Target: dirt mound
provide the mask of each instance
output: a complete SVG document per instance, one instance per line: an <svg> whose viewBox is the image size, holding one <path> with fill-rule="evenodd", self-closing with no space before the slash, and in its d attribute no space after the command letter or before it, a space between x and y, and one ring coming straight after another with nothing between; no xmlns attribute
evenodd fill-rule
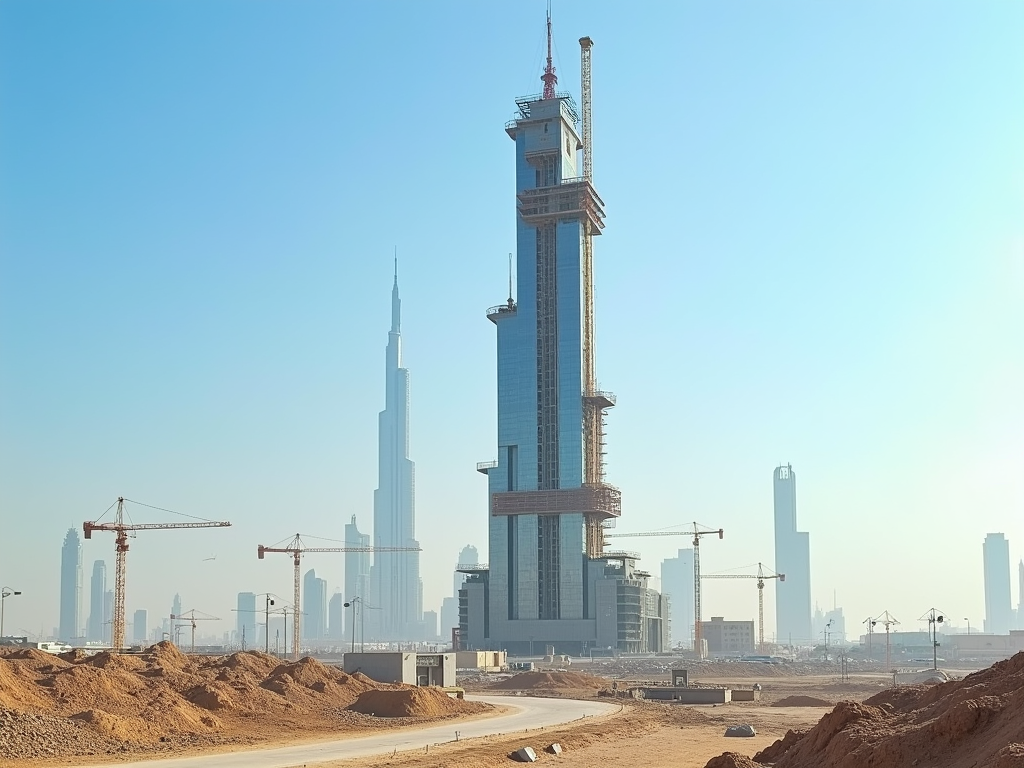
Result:
<svg viewBox="0 0 1024 768"><path fill-rule="evenodd" d="M520 673L512 677L489 686L491 689L504 690L526 690L530 689L549 690L576 690L593 689L597 690L607 688L609 680L589 674L569 672L545 672L538 671Z"/></svg>
<svg viewBox="0 0 1024 768"><path fill-rule="evenodd" d="M1024 652L1013 657L960 680L929 686L907 687L887 690L861 703L841 702L807 733L793 732L753 757L756 762L772 763L777 768L858 768L869 765L873 768L901 768L914 764L940 768L980 767L1024 768Z"/></svg>
<svg viewBox="0 0 1024 768"><path fill-rule="evenodd" d="M15 745L0 730L0 754L13 760L46 754L55 757L89 754L115 743L117 751L162 751L199 743L222 744L233 735L249 744L281 734L378 727L380 722L359 712L381 710L381 717L435 717L486 710L487 705L452 702L444 693L377 683L362 675L352 675L310 658L291 663L254 651L221 656L187 656L167 642L137 654L67 654L63 659L26 649L0 655L0 711L35 717L15 722L26 739L17 743L30 744L32 728L39 729L39 743L45 743L51 731L58 736L51 752L37 752ZM386 706L347 710L363 694L377 691L398 695Z"/></svg>
<svg viewBox="0 0 1024 768"><path fill-rule="evenodd" d="M833 702L810 696L802 695L792 695L779 700L770 705L774 707L830 707L834 706Z"/></svg>
<svg viewBox="0 0 1024 768"><path fill-rule="evenodd" d="M19 712L0 707L0 755L20 760L51 757L58 755L77 756L109 753L122 746L119 742L103 736L84 727L78 722L67 718L50 715Z"/></svg>
<svg viewBox="0 0 1024 768"><path fill-rule="evenodd" d="M7 651L2 654L3 658L14 660L30 661L45 665L49 665L61 662L56 660L55 656L39 650L35 648L19 648L12 651Z"/></svg>
<svg viewBox="0 0 1024 768"><path fill-rule="evenodd" d="M762 768L759 764L754 762L751 758L737 753L727 752L719 756L711 759L704 768Z"/></svg>
<svg viewBox="0 0 1024 768"><path fill-rule="evenodd" d="M349 708L353 711L380 717L406 717L433 718L481 711L480 704L452 698L439 688L405 688L396 690L370 690L361 694Z"/></svg>
<svg viewBox="0 0 1024 768"><path fill-rule="evenodd" d="M139 736L136 723L100 710L90 709L74 715L69 719L80 721L92 727L95 732L111 737L120 741L137 741Z"/></svg>
<svg viewBox="0 0 1024 768"><path fill-rule="evenodd" d="M39 707L44 705L44 699L36 689L31 672L8 658L0 658L0 707L6 707L14 709Z"/></svg>

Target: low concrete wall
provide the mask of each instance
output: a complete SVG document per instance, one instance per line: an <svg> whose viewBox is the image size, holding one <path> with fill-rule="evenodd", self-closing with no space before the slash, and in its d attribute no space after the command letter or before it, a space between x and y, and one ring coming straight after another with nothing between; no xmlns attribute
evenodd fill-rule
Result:
<svg viewBox="0 0 1024 768"><path fill-rule="evenodd" d="M761 696L761 691L755 690L733 689L731 692L731 700L738 702L740 701L747 702L759 701Z"/></svg>
<svg viewBox="0 0 1024 768"><path fill-rule="evenodd" d="M643 698L650 700L667 701L676 701L687 704L722 704L731 702L733 692L729 689L707 688L691 688L660 686L640 689Z"/></svg>

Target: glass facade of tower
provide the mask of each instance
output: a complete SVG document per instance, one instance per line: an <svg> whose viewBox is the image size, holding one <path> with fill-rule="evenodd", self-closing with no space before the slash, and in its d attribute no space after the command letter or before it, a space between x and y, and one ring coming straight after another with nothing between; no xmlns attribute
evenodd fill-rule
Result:
<svg viewBox="0 0 1024 768"><path fill-rule="evenodd" d="M579 216L569 215L564 218L548 217L536 222L517 216L517 252L518 304L490 314L497 327L498 373L498 466L488 473L490 493L578 488L583 482L582 377L582 313L581 262L583 226ZM557 514L519 514L490 517L490 604L492 621L585 619L584 524L582 511ZM570 99L563 97L520 104L520 118L509 132L516 140L516 192L520 200L530 191L557 186L577 176L576 159L579 137L575 129L576 113Z"/></svg>

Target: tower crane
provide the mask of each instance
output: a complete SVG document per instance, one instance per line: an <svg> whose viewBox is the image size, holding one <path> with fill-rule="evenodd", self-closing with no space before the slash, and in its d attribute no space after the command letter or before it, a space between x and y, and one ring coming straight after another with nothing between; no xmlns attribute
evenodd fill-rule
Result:
<svg viewBox="0 0 1024 768"><path fill-rule="evenodd" d="M171 625L176 630L185 627L191 627L191 642L190 653L195 653L195 635L197 626L196 621L219 621L219 618L207 615L197 616L195 609L191 609L179 615L170 614ZM175 620L187 622L183 624L174 625ZM178 644L176 637L175 644Z"/></svg>
<svg viewBox="0 0 1024 768"><path fill-rule="evenodd" d="M128 541L129 533L134 537L137 531L146 530L185 529L219 527L229 527L232 523L225 521L212 521L178 513L119 497L116 502L115 518L113 522L101 523L102 515L96 521L87 521L83 523L84 539L91 539L93 531L109 531L115 533L115 549L116 555L114 601L112 617L112 648L116 653L124 648L125 625L126 554L129 548ZM128 524L124 522L125 508L126 502L186 517L192 518L193 522L141 524L131 523L130 515ZM114 505L113 504L104 512L105 516Z"/></svg>
<svg viewBox="0 0 1024 768"><path fill-rule="evenodd" d="M708 579L757 579L758 597L758 617L759 649L762 654L765 652L764 633L763 592L766 579L777 579L781 582L785 582L785 575L772 572L765 574L761 563L759 561L757 574L711 574L702 576L701 578Z"/></svg>
<svg viewBox="0 0 1024 768"><path fill-rule="evenodd" d="M420 547L384 547L362 546L326 547L307 547L301 539L301 535L297 533L286 546L270 546L258 545L258 559L264 559L266 553L286 553L292 555L294 568L293 603L293 660L298 660L301 617L300 602L301 594L301 558L304 553L329 553L362 552L372 553L421 551Z"/></svg>
<svg viewBox="0 0 1024 768"><path fill-rule="evenodd" d="M720 539L724 538L724 530L707 528L693 521L693 530L659 531L631 533L605 533L605 538L618 537L642 537L659 536L692 535L694 571L694 649L699 655L703 656L701 644L701 587L700 562L700 537L707 535L717 534Z"/></svg>

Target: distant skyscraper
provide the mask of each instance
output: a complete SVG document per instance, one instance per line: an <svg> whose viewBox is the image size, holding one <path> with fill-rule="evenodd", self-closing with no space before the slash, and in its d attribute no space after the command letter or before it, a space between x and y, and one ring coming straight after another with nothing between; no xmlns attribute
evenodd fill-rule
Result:
<svg viewBox="0 0 1024 768"><path fill-rule="evenodd" d="M392 292L392 321L386 353L385 390L385 408L379 415L379 485L374 494L374 517L373 538L375 547L419 547L415 537L414 492L414 464L409 458L409 371L402 366L401 343L401 308L396 271ZM419 551L403 552L375 552L370 574L370 600L377 610L372 611L375 638L384 640L417 639L422 632L422 587L419 568Z"/></svg>
<svg viewBox="0 0 1024 768"><path fill-rule="evenodd" d="M302 608L304 615L302 626L303 639L315 641L323 639L326 635L327 621L327 585L326 580L317 577L314 569L309 569L304 576L303 584Z"/></svg>
<svg viewBox="0 0 1024 768"><path fill-rule="evenodd" d="M423 618L424 630L423 639L432 641L436 639L438 635L438 613L432 610L424 611Z"/></svg>
<svg viewBox="0 0 1024 768"><path fill-rule="evenodd" d="M986 536L983 546L984 583L985 595L985 612L984 629L986 633L997 634L1008 634L1012 623L1012 608L1010 588L1009 545L1003 533L991 533Z"/></svg>
<svg viewBox="0 0 1024 768"><path fill-rule="evenodd" d="M443 598L440 616L440 637L442 641L449 642L451 638L451 630L459 625L458 602L459 590L467 578L466 574L456 570L453 579L453 596ZM467 545L461 550L458 560L457 566L479 565L479 554L477 548L472 545Z"/></svg>
<svg viewBox="0 0 1024 768"><path fill-rule="evenodd" d="M139 644L144 644L147 642L148 630L148 612L143 609L134 611L133 630L132 634L134 643Z"/></svg>
<svg viewBox="0 0 1024 768"><path fill-rule="evenodd" d="M786 581L781 584L775 579L776 605L776 639L780 644L813 642L810 574L809 533L797 531L795 472L790 465L776 467L774 477L775 571L786 576Z"/></svg>
<svg viewBox="0 0 1024 768"><path fill-rule="evenodd" d="M371 558L369 552L346 552L345 557L345 565L344 602L350 602L354 600L363 601L368 600L370 591L369 585L370 581ZM371 547L370 536L359 532L356 521L357 516L353 515L350 524L345 524L345 545L351 547ZM352 613L348 612L344 621L351 620Z"/></svg>
<svg viewBox="0 0 1024 768"><path fill-rule="evenodd" d="M172 601L171 615L175 617L179 617L182 613L182 605L180 595L176 593Z"/></svg>
<svg viewBox="0 0 1024 768"><path fill-rule="evenodd" d="M258 646L257 627L256 594L249 592L239 592L236 598L236 641L240 646L244 643L245 649L251 649Z"/></svg>
<svg viewBox="0 0 1024 768"><path fill-rule="evenodd" d="M87 632L87 640L94 642L102 642L105 636L104 627L104 602L106 591L106 565L104 561L96 560L93 566L90 587L90 611Z"/></svg>
<svg viewBox="0 0 1024 768"><path fill-rule="evenodd" d="M670 634L671 647L681 646L692 648L694 635L694 575L693 548L679 549L677 556L663 561L661 567L662 592L671 598Z"/></svg>
<svg viewBox="0 0 1024 768"><path fill-rule="evenodd" d="M331 597L328 603L328 629L327 636L332 640L341 642L344 638L344 614L345 610L344 605L345 599L343 593L337 591Z"/></svg>
<svg viewBox="0 0 1024 768"><path fill-rule="evenodd" d="M82 631L81 616L81 598L83 585L82 554L81 542L77 530L72 528L67 531L62 549L61 562L60 610L59 619L59 639L68 642L81 636Z"/></svg>
<svg viewBox="0 0 1024 768"><path fill-rule="evenodd" d="M1019 586L1018 590L1017 629L1024 629L1024 560L1019 561L1018 574Z"/></svg>

